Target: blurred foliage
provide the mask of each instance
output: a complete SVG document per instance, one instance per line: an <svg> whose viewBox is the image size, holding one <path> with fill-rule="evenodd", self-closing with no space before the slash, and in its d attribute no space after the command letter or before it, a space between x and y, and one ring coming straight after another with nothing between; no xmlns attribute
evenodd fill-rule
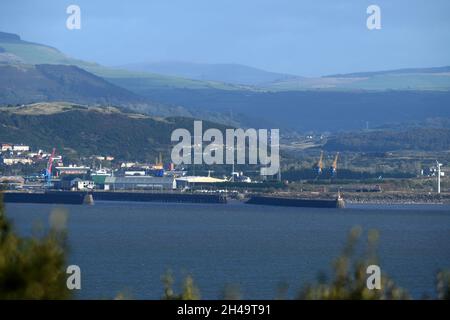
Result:
<svg viewBox="0 0 450 320"><path fill-rule="evenodd" d="M356 254L357 245L362 233L361 227L356 227L351 230L343 251L339 257L334 260L333 267L333 277L329 282L323 277L319 279L319 283L314 285L308 285L302 289L298 296L299 299L315 300L322 299L332 299L337 300L341 299L362 300L388 299L386 300L408 299L410 298L407 292L403 289L399 287L388 277L382 271L381 276L381 289L368 290L366 281L368 277L366 270L369 265L377 265L376 247L378 240L378 232L373 230L369 231L366 248L362 258L358 258Z"/></svg>
<svg viewBox="0 0 450 320"><path fill-rule="evenodd" d="M222 295L220 299L225 300L241 300L242 298L239 286L236 284L230 284L226 285L222 293Z"/></svg>
<svg viewBox="0 0 450 320"><path fill-rule="evenodd" d="M134 299L131 290L125 290L118 293L117 294L114 299L115 300L132 300Z"/></svg>
<svg viewBox="0 0 450 320"><path fill-rule="evenodd" d="M164 300L200 300L200 295L199 291L197 287L194 283L193 279L190 275L186 276L183 281L181 293L177 294L174 292L173 287L175 281L172 273L169 269L162 278L162 280L164 287L164 294L162 298Z"/></svg>
<svg viewBox="0 0 450 320"><path fill-rule="evenodd" d="M50 219L51 228L47 234L30 238L19 237L14 231L10 222L5 215L3 203L0 193L0 299L67 299L72 297L66 286L66 273L65 269L67 251L65 227L66 217L64 213L59 210L52 212ZM334 260L332 276L329 280L324 274L320 275L316 284L310 284L304 287L298 294L297 299L316 300L330 299L367 300L382 300L411 299L407 291L401 288L382 271L381 276L381 290L371 290L367 288L368 275L366 271L369 265L379 265L377 255L378 232L374 230L368 232L367 241L363 247L359 246L362 233L361 227L355 227L351 231L341 254ZM199 290L190 275L185 277L179 293L175 292L174 287L175 280L170 269L162 278L164 289L163 300L200 300ZM443 271L437 272L436 285L437 299L450 299L450 271ZM238 286L229 285L222 291L222 299L241 299L242 297ZM288 288L287 283L280 283L277 299L286 299ZM115 299L120 300L133 298L130 292L118 293Z"/></svg>
<svg viewBox="0 0 450 320"><path fill-rule="evenodd" d="M446 270L447 271L442 271L438 272L437 277L437 291L438 299L445 300L450 300L450 271Z"/></svg>
<svg viewBox="0 0 450 320"><path fill-rule="evenodd" d="M66 286L66 276L65 267L67 247L66 244L66 235L62 228L63 219L61 213L52 213L52 222L56 223L51 228L47 235L41 237L25 238L20 237L15 233L9 220L6 218L2 199L0 199L0 299L66 299L71 297L70 292Z"/></svg>

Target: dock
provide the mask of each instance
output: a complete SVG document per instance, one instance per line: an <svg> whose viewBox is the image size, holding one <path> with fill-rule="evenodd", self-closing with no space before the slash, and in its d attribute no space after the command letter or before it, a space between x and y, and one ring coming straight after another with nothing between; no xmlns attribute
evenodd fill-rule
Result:
<svg viewBox="0 0 450 320"><path fill-rule="evenodd" d="M318 199L304 198L284 197L262 196L251 196L249 200L247 200L246 204L263 205L279 206L298 207L321 208L345 208L345 202L340 196L335 199Z"/></svg>
<svg viewBox="0 0 450 320"><path fill-rule="evenodd" d="M79 205L84 204L93 204L97 201L123 201L146 202L163 202L186 203L206 203L223 204L227 203L227 196L220 194L208 194L192 193L170 192L133 192L107 191L93 192L71 191L43 191L41 192L3 192L3 199L5 203L31 203L54 204L75 204Z"/></svg>

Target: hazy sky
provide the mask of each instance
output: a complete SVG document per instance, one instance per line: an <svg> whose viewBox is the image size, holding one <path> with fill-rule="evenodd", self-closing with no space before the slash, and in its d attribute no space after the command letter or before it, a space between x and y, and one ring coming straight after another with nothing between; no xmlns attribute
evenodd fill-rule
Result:
<svg viewBox="0 0 450 320"><path fill-rule="evenodd" d="M424 67L450 65L450 0L209 0L130 0L126 1L100 0L0 0L0 30L19 34L26 40L43 43L53 46L74 57L109 65L118 65L136 62L170 60L217 63L239 63L274 71L292 73L305 76L410 67ZM366 9L371 3L381 6L382 30L369 31L366 26ZM81 7L81 30L67 30L66 25L66 7L74 3Z"/></svg>

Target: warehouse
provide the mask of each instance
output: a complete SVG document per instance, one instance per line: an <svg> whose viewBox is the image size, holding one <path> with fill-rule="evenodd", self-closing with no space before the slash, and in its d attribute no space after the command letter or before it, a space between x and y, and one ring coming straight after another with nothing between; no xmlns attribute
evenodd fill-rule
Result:
<svg viewBox="0 0 450 320"><path fill-rule="evenodd" d="M130 177L105 177L104 188L106 190L166 190L172 190L176 188L176 180L172 177L164 177L142 176L134 176Z"/></svg>
<svg viewBox="0 0 450 320"><path fill-rule="evenodd" d="M176 179L176 184L178 188L187 188L196 185L209 185L217 183L222 183L228 181L225 179L221 179L208 176L187 176L183 177L180 177Z"/></svg>

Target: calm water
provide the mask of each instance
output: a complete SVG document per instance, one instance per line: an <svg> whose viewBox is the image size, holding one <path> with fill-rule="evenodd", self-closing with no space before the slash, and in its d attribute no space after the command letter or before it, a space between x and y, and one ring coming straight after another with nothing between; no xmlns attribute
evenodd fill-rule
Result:
<svg viewBox="0 0 450 320"><path fill-rule="evenodd" d="M329 272L332 259L338 255L351 226L360 225L366 230L374 227L380 231L379 249L382 271L386 272L418 299L424 294L434 295L434 273L441 268L450 268L450 206L406 206L388 207L354 206L345 210L271 207L240 204L217 205L201 204L173 204L110 202L98 202L93 206L65 206L69 214L68 230L70 247L70 263L80 265L82 272L82 289L77 296L81 298L112 298L119 292L130 292L134 298L157 299L162 295L163 287L160 279L167 269L171 269L178 280L188 274L192 274L204 299L219 299L226 284L238 285L244 299L270 299L275 297L280 283L290 284L289 297L293 296L303 284L316 280L319 271ZM7 204L7 212L21 234L30 234L38 221L47 225L49 213L56 206L28 204Z"/></svg>

